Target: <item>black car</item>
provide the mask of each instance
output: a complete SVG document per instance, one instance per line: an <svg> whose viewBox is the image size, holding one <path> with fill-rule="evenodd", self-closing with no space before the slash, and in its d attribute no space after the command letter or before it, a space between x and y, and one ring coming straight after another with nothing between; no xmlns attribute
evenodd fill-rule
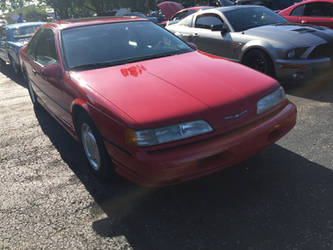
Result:
<svg viewBox="0 0 333 250"><path fill-rule="evenodd" d="M240 5L262 5L274 10L281 10L286 8L294 4L303 1L301 0L235 0L235 4Z"/></svg>

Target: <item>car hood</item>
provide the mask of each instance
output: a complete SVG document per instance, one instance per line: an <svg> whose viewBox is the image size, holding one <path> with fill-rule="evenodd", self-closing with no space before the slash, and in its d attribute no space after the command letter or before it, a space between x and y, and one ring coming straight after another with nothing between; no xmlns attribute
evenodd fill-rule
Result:
<svg viewBox="0 0 333 250"><path fill-rule="evenodd" d="M157 5L157 6L161 11L163 14L167 19L171 19L171 17L179 11L185 8L184 7L182 4L176 2L170 1L165 1L158 4Z"/></svg>
<svg viewBox="0 0 333 250"><path fill-rule="evenodd" d="M239 64L199 52L191 52L183 54L118 66L79 72L71 72L71 77L80 84L84 83L115 106L132 118L135 122L128 125L137 129L158 126L199 119L207 120L215 128L227 127L251 119L257 119L256 110L256 104L259 99L276 89L279 85L274 79Z"/></svg>
<svg viewBox="0 0 333 250"><path fill-rule="evenodd" d="M267 25L263 26L254 28L244 31L244 34L249 36L253 39L253 37L259 38L265 40L269 40L280 43L284 45L289 44L289 46L294 48L301 47L308 47L317 45L333 41L333 31L325 27L312 26L308 25L297 25L287 23L289 24Z"/></svg>

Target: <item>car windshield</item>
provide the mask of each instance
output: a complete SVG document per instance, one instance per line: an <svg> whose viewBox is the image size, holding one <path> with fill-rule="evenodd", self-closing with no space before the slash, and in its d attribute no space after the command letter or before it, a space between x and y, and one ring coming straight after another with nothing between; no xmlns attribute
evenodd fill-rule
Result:
<svg viewBox="0 0 333 250"><path fill-rule="evenodd" d="M233 28L236 33L242 31L261 26L287 23L288 21L282 17L278 14L264 7L244 7L224 12L224 14Z"/></svg>
<svg viewBox="0 0 333 250"><path fill-rule="evenodd" d="M13 33L15 41L16 40L25 39L29 38L33 35L35 31L40 25L33 25L29 26L24 26L17 28L15 28Z"/></svg>
<svg viewBox="0 0 333 250"><path fill-rule="evenodd" d="M137 21L133 22L125 22L94 25L66 29L62 31L62 40L65 57L65 61L69 69L74 69L81 70L116 65L174 55L193 51L193 49L184 42L164 29L148 21Z"/></svg>
<svg viewBox="0 0 333 250"><path fill-rule="evenodd" d="M221 6L231 6L235 4L233 1L229 0L220 0Z"/></svg>

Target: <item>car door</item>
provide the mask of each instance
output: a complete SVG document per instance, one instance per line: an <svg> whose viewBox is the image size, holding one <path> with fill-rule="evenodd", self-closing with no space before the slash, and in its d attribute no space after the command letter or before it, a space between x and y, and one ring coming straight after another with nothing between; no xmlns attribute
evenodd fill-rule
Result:
<svg viewBox="0 0 333 250"><path fill-rule="evenodd" d="M42 100L49 110L53 113L59 118L63 116L64 109L61 104L61 99L63 86L63 82L60 78L58 79L51 78L44 74L42 70L50 65L59 63L58 55L55 40L55 34L52 29L48 28L43 28L38 36L38 38L32 51L33 59L30 63L31 64L30 75L34 85L37 89L36 93Z"/></svg>
<svg viewBox="0 0 333 250"><path fill-rule="evenodd" d="M221 31L212 31L212 26L223 26L224 24L223 20L219 15L212 13L202 14L197 16L194 21L194 26L193 31L191 35L191 42L195 43L199 50L227 58L233 58L232 51L232 42L231 37L229 32L223 35Z"/></svg>
<svg viewBox="0 0 333 250"><path fill-rule="evenodd" d="M294 8L290 13L290 15L286 16L284 16L289 22L294 23L301 23L301 18L304 16L305 4L301 4L303 5L299 5Z"/></svg>
<svg viewBox="0 0 333 250"><path fill-rule="evenodd" d="M304 13L302 17L300 19L300 23L307 24L317 25L322 26L326 26L332 28L333 28L333 6L331 3L325 2L312 2L314 3L309 3L305 4Z"/></svg>

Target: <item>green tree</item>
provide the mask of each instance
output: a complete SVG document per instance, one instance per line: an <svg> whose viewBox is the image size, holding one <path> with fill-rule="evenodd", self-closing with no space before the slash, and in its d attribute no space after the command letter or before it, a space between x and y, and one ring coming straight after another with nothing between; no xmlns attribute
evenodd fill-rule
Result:
<svg viewBox="0 0 333 250"><path fill-rule="evenodd" d="M30 6L23 7L21 8L17 8L14 13L17 14L22 13L23 15L23 19L29 22L36 21L47 21L47 14L44 8L41 8L34 5L30 5Z"/></svg>

